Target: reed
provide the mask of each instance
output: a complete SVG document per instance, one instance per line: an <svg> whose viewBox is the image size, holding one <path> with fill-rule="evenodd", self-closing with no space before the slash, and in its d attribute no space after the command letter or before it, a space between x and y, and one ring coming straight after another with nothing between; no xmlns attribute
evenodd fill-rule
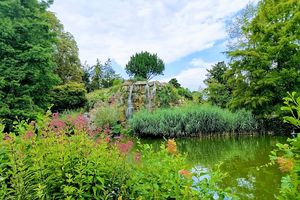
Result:
<svg viewBox="0 0 300 200"><path fill-rule="evenodd" d="M222 109L214 106L204 104L202 105L188 105L183 107L179 107L167 109L158 109L150 113L151 112L145 110L135 113L129 121L130 126L137 135L143 137L151 136L158 137L179 137L192 136L209 135L226 134L224 133L235 134L250 133L255 131L257 129L257 125L256 121L250 112L243 110L232 112L226 109Z"/></svg>

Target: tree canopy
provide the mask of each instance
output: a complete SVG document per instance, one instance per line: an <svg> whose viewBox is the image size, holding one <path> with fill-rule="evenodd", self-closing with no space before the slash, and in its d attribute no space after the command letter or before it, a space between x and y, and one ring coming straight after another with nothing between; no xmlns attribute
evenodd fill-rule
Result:
<svg viewBox="0 0 300 200"><path fill-rule="evenodd" d="M164 62L156 55L158 54L152 54L146 51L144 53L143 51L139 53L134 54L136 55L131 56L130 60L127 64L125 68L128 75L132 77L133 76L136 78L140 78L149 80L154 77L158 75L163 74L163 72L165 68Z"/></svg>
<svg viewBox="0 0 300 200"><path fill-rule="evenodd" d="M40 110L49 106L49 90L57 83L59 79L53 72L56 66L53 60L55 51L54 46L56 35L51 29L51 25L48 19L46 8L52 2L35 0L25 1L2 0L0 3L0 72L0 118L4 118L8 124L12 124L11 121L16 119L16 117L23 118L33 118Z"/></svg>
<svg viewBox="0 0 300 200"><path fill-rule="evenodd" d="M91 90L94 90L102 88L107 88L112 86L115 79L120 79L120 76L117 74L116 73L112 67L111 62L111 60L109 59L103 64L97 59L96 63L93 67L89 69L87 66L87 69L85 71L85 75L84 80L85 78L85 83L89 82L89 77L91 78L90 85Z"/></svg>
<svg viewBox="0 0 300 200"><path fill-rule="evenodd" d="M227 72L228 68L225 63L226 62L219 62L211 67L213 68L206 71L208 71L207 77L204 81L207 86L208 87L204 90L208 93L208 97L207 101L214 105L217 105L224 108L227 107L227 103L229 102L231 94L231 90L228 84L227 85L227 80L225 76L226 71Z"/></svg>
<svg viewBox="0 0 300 200"><path fill-rule="evenodd" d="M55 51L54 59L57 66L56 67L55 72L60 78L63 85L69 82L82 82L83 71L81 67L81 62L80 62L77 44L72 34L64 31L64 27L57 18L52 12L48 12L47 15L49 21L51 25L51 29L56 33L57 37L56 36Z"/></svg>
<svg viewBox="0 0 300 200"><path fill-rule="evenodd" d="M299 44L300 38L300 0L276 0L263 0L259 2L253 17L249 23L243 23L241 28L243 36L248 41L234 49L228 51L231 60L230 64L231 68L227 73L229 80L229 84L233 87L232 98L228 105L232 108L246 108L254 111L256 115L266 118L273 116L276 110L278 110L282 102L282 98L286 95L286 91L300 91L300 72L299 68L300 58Z"/></svg>

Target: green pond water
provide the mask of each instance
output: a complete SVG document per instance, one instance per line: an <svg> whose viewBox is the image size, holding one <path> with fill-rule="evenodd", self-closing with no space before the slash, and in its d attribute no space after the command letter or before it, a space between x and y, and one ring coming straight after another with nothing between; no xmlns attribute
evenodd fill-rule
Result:
<svg viewBox="0 0 300 200"><path fill-rule="evenodd" d="M199 138L192 138L176 139L178 148L181 153L187 153L187 159L194 167L199 166L210 169L215 165L222 162L221 169L222 172L227 173L227 177L223 181L223 186L230 187L234 193L242 199L249 199L270 200L274 199L274 195L278 194L278 189L280 186L280 180L283 174L280 171L276 165L265 167L259 167L271 161L269 159L270 151L276 147L276 143L282 143L286 141L286 138L282 137L262 136L240 136L238 137ZM140 142L151 144L156 148L159 148L159 146L163 140L155 139L144 139Z"/></svg>

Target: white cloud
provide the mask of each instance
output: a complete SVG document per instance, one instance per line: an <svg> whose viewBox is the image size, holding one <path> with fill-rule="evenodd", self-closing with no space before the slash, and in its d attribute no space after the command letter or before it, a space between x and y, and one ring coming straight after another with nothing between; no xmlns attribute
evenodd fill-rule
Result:
<svg viewBox="0 0 300 200"><path fill-rule="evenodd" d="M92 0L88 1L84 0L57 0L51 8L57 15L64 25L66 30L70 32L74 35L80 50L80 57L82 61L86 60L90 63L94 63L96 58L105 59L110 57L123 66L126 64L132 54L144 50L156 53L167 63L169 63L194 52L200 51L210 47L217 41L226 37L225 26L225 19L231 16L245 6L248 2L248 0L173 0L133 0L129 1L125 0Z"/></svg>
<svg viewBox="0 0 300 200"><path fill-rule="evenodd" d="M196 58L192 59L189 63L190 65L194 67L205 68L210 67L212 63L208 62L205 62L203 59L199 58Z"/></svg>
<svg viewBox="0 0 300 200"><path fill-rule="evenodd" d="M206 79L207 69L211 68L213 64L217 63L215 62L206 62L201 59L201 58L197 58L190 61L191 68L189 68L180 72L178 75L162 80L165 82L169 81L172 78L176 78L180 84L184 87L188 88L193 91L196 90L198 90L200 88L204 88L205 86L204 82L202 82Z"/></svg>

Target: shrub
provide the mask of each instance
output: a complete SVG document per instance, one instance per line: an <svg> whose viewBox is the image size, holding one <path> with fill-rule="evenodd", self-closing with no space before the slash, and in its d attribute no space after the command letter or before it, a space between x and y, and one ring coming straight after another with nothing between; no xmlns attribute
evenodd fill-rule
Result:
<svg viewBox="0 0 300 200"><path fill-rule="evenodd" d="M219 173L211 173L209 179L201 178L199 174L189 170L184 157L175 151L176 144L173 140L172 153L163 144L157 153L148 145L139 145L136 151L132 151L133 141L123 141L111 142L101 135L96 140L83 129L76 128L74 135L69 136L49 127L54 119L44 118L37 122L41 126L36 135L32 132L33 125L21 123L17 125L23 130L16 133L4 134L0 132L0 199L212 199L216 194L221 197L229 196L218 187ZM202 181L193 182L194 179Z"/></svg>
<svg viewBox="0 0 300 200"><path fill-rule="evenodd" d="M300 199L300 153L299 155L300 149L300 133L296 133L296 137L291 139L289 137L287 140L287 144L277 144L277 149L271 152L271 156L272 164L277 163L280 169L285 175L281 180L281 186L279 194L278 199ZM288 111L290 115L284 117L284 121L295 126L295 128L300 128L300 98L294 91L292 94L288 93L289 96L284 98L284 105L281 109L285 111Z"/></svg>
<svg viewBox="0 0 300 200"><path fill-rule="evenodd" d="M104 127L102 126L108 125L111 127L117 124L119 120L121 115L117 106L115 105L111 105L103 103L104 104L101 104L97 107L92 110L91 113L91 117L93 124L99 127Z"/></svg>
<svg viewBox="0 0 300 200"><path fill-rule="evenodd" d="M51 94L52 101L53 105L52 109L55 111L61 111L69 109L75 109L84 107L87 100L86 95L86 91L83 84L73 83L66 83L68 84L56 86L52 89Z"/></svg>
<svg viewBox="0 0 300 200"><path fill-rule="evenodd" d="M139 112L134 114L132 119L128 120L131 127L136 134L140 136L165 136L169 137L190 136L194 136L202 134L211 134L234 133L243 133L255 131L257 126L256 122L251 113L243 110L234 113L227 110L212 106L206 105L196 105L198 106L188 105L189 106L167 109L159 109L151 113L144 111Z"/></svg>
<svg viewBox="0 0 300 200"><path fill-rule="evenodd" d="M190 89L179 87L181 88L177 88L177 91L179 95L189 100L193 100L193 95L191 91L188 90Z"/></svg>
<svg viewBox="0 0 300 200"><path fill-rule="evenodd" d="M109 89L98 89L100 90L96 90L87 94L87 108L88 110L92 109L97 102L107 102L111 94L109 93Z"/></svg>
<svg viewBox="0 0 300 200"><path fill-rule="evenodd" d="M178 93L177 92L176 88L175 88L171 85L170 84L166 84L158 90L157 95L161 107L170 107L170 106L178 103L179 97Z"/></svg>
<svg viewBox="0 0 300 200"><path fill-rule="evenodd" d="M113 99L115 95L118 96L118 92L119 92L122 86L122 84L116 83L116 84L109 88L105 88L97 90L94 91L87 94L87 103L86 108L89 110L93 108L95 104L100 102L105 103L106 103Z"/></svg>

